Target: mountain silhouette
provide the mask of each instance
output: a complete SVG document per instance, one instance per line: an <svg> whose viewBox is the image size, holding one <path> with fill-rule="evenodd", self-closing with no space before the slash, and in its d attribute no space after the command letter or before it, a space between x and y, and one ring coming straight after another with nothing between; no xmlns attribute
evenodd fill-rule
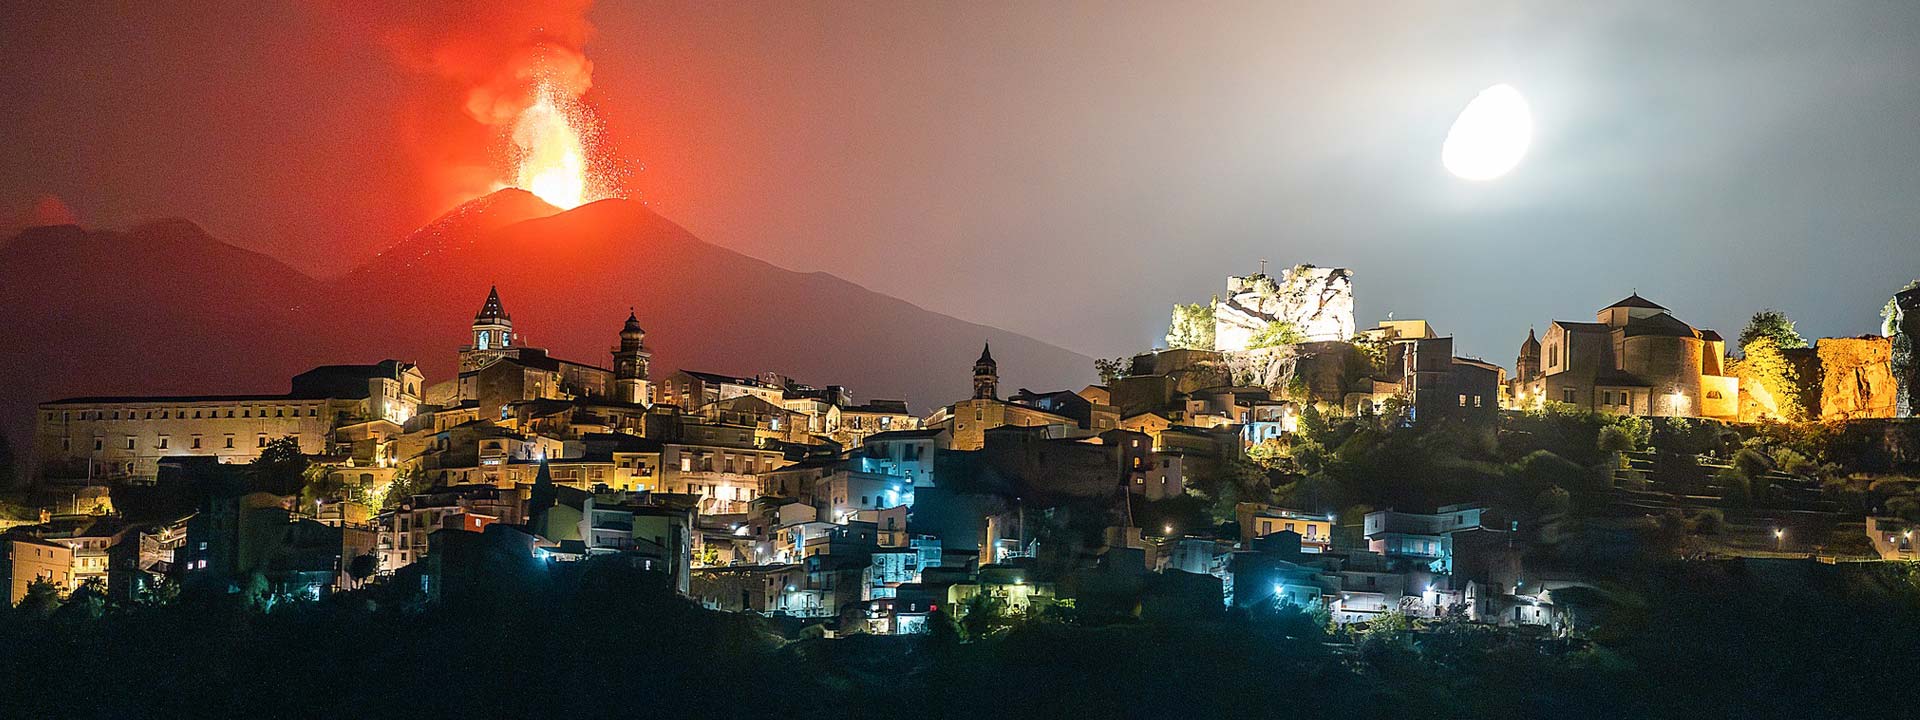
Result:
<svg viewBox="0 0 1920 720"><path fill-rule="evenodd" d="M120 231L91 230L69 225L29 228L0 247L0 302L13 321L0 344L0 414L19 457L29 456L34 403L76 395L280 392L291 375L316 365L397 359L419 363L432 383L450 378L473 317L490 286L497 286L524 344L543 347L558 357L605 366L630 307L645 326L656 380L678 368L743 375L772 370L814 385L846 384L857 399L904 398L918 414L969 395L971 361L990 340L1007 387L1077 388L1092 376L1090 358L1023 336L937 313L824 273L799 273L705 242L635 200L605 200L562 212L520 190L503 190L460 206L334 281L315 280L274 259L221 242L185 220L163 220Z"/></svg>

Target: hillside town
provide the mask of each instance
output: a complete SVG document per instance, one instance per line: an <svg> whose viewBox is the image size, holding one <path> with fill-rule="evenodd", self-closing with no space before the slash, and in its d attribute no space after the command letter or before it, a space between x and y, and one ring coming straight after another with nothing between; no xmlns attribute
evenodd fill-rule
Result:
<svg viewBox="0 0 1920 720"><path fill-rule="evenodd" d="M39 405L32 485L11 508L0 556L10 606L87 596L128 603L189 588L268 603L312 601L376 584L415 589L424 601L448 601L592 561L636 568L706 609L766 617L831 635L928 633L933 625L995 617L1208 615L1281 604L1315 614L1331 627L1445 618L1560 637L1579 636L1596 582L1587 558L1615 554L1842 563L1913 559L1920 487L1893 474L1920 453L1911 340L1920 329L1920 290L1908 288L1889 301L1884 335L1804 341L1780 313L1762 312L1734 344L1636 292L1580 318L1525 329L1513 366L1455 355L1454 340L1425 319L1355 325L1351 271L1307 266L1231 278L1213 302L1176 307L1165 347L1101 362L1080 388L1007 388L990 346L973 358L925 358L927 372L970 373L972 395L929 409L767 372L744 377L693 369L655 373L640 312L609 324L610 358L562 359L523 344L508 297L494 290L481 300L454 377L428 378L409 360L320 366L291 378L286 391L243 395L63 398Z"/></svg>

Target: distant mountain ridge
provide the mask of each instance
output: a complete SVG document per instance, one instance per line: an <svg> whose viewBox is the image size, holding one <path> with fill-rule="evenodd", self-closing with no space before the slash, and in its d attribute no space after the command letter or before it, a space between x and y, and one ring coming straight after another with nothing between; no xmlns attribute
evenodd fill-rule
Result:
<svg viewBox="0 0 1920 720"><path fill-rule="evenodd" d="M522 190L504 190L458 207L333 282L318 281L268 256L225 244L185 220L163 220L116 232L68 226L29 228L0 247L0 307L7 308L13 326L0 343L0 415L18 455L28 455L33 405L62 396L115 394L269 392L283 390L291 375L314 365L395 358L420 363L433 383L451 376L458 347L468 342L468 324L491 284L497 286L523 340L564 358L603 365L630 306L647 330L656 379L680 368L746 375L772 369L811 384L847 384L859 399L905 398L919 414L970 393L970 366L982 342L991 341L1009 387L1077 388L1091 379L1091 359L1027 337L936 313L824 273L799 273L705 242L635 200L604 200L561 213Z"/></svg>

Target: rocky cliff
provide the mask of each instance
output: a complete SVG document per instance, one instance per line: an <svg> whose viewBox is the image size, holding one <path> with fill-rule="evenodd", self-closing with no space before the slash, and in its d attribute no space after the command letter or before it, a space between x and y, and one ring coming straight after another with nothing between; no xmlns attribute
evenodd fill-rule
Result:
<svg viewBox="0 0 1920 720"><path fill-rule="evenodd" d="M1856 338L1824 338L1815 343L1820 371L1819 416L1821 420L1847 420L1865 418L1888 418L1895 417L1899 387L1892 368L1892 344L1888 338L1871 336Z"/></svg>
<svg viewBox="0 0 1920 720"><path fill-rule="evenodd" d="M1276 279L1262 273L1229 277L1227 285L1227 295L1215 303L1215 348L1222 351L1242 351L1250 348L1254 337L1276 322L1291 323L1308 342L1346 340L1354 334L1353 300L1351 272L1344 268L1321 268L1299 264Z"/></svg>

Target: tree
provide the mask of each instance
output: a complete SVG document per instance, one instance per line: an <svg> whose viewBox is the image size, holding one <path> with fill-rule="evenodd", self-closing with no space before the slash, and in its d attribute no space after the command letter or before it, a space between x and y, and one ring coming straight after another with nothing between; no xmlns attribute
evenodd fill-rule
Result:
<svg viewBox="0 0 1920 720"><path fill-rule="evenodd" d="M1599 449L1606 452L1617 453L1623 453L1635 450L1633 438L1628 432L1616 426L1609 425L1601 428L1598 438Z"/></svg>
<svg viewBox="0 0 1920 720"><path fill-rule="evenodd" d="M374 553L368 553L354 556L348 565L347 570L349 576L357 586L372 576L377 572L379 563L378 558Z"/></svg>
<svg viewBox="0 0 1920 720"><path fill-rule="evenodd" d="M1111 384L1128 375L1129 371L1130 360L1125 357L1110 359L1095 359L1094 364L1102 384Z"/></svg>
<svg viewBox="0 0 1920 720"><path fill-rule="evenodd" d="M300 497L303 507L315 507L316 502L345 499L347 489L343 477L330 471L328 467L311 463L302 473Z"/></svg>
<svg viewBox="0 0 1920 720"><path fill-rule="evenodd" d="M23 595L15 608L28 617L44 618L53 614L62 604L60 588L45 578L36 578L29 582Z"/></svg>
<svg viewBox="0 0 1920 720"><path fill-rule="evenodd" d="M1747 352L1747 347L1757 340L1764 338L1772 340L1777 348L1785 349L1807 348L1806 340L1795 331L1795 323L1784 313L1771 309L1765 309L1754 314L1739 336L1737 342L1743 353Z"/></svg>
<svg viewBox="0 0 1920 720"><path fill-rule="evenodd" d="M107 586L104 578L92 577L80 583L54 613L54 617L64 619L87 620L96 619L105 614L107 602Z"/></svg>
<svg viewBox="0 0 1920 720"><path fill-rule="evenodd" d="M422 489L420 481L409 468L400 468L383 493L371 493L369 505L385 510L394 508Z"/></svg>
<svg viewBox="0 0 1920 720"><path fill-rule="evenodd" d="M1535 500L1535 509L1541 516L1546 517L1561 515L1567 513L1571 505L1571 494L1556 485L1546 488Z"/></svg>
<svg viewBox="0 0 1920 720"><path fill-rule="evenodd" d="M1705 535L1717 535L1725 530L1725 519L1724 512L1718 508L1705 508L1692 517L1692 525L1695 533Z"/></svg>
<svg viewBox="0 0 1920 720"><path fill-rule="evenodd" d="M269 441L258 456L249 466L248 481L250 489L281 495L294 495L299 493L306 484L308 468L311 463L301 451L297 439L289 436Z"/></svg>
<svg viewBox="0 0 1920 720"><path fill-rule="evenodd" d="M136 604L142 607L156 607L170 605L179 599L181 592L181 588L178 581L170 577L163 577L140 588L135 599Z"/></svg>
<svg viewBox="0 0 1920 720"><path fill-rule="evenodd" d="M1796 422L1805 417L1807 389L1796 365L1784 353L1785 348L1771 335L1761 335L1743 347L1745 356L1741 361L1742 367L1772 396L1781 420Z"/></svg>
<svg viewBox="0 0 1920 720"><path fill-rule="evenodd" d="M1212 303L1174 304L1170 327L1165 339L1168 349L1215 350L1215 311Z"/></svg>
<svg viewBox="0 0 1920 720"><path fill-rule="evenodd" d="M1248 447L1245 454L1247 460L1268 471L1280 470L1287 467L1290 457L1290 448L1278 438L1269 438L1261 442Z"/></svg>
<svg viewBox="0 0 1920 720"><path fill-rule="evenodd" d="M969 640L978 641L995 635L1009 628L1011 624L1006 601L983 590L964 601L961 605L960 626Z"/></svg>
<svg viewBox="0 0 1920 720"><path fill-rule="evenodd" d="M926 619L926 631L929 636L930 642L935 648L946 649L958 645L962 639L959 627L951 615L944 610L936 609L929 613Z"/></svg>
<svg viewBox="0 0 1920 720"><path fill-rule="evenodd" d="M1276 320L1269 323L1249 339L1248 345L1249 349L1258 349L1276 347L1297 344L1305 341L1306 337L1293 322L1282 320Z"/></svg>

